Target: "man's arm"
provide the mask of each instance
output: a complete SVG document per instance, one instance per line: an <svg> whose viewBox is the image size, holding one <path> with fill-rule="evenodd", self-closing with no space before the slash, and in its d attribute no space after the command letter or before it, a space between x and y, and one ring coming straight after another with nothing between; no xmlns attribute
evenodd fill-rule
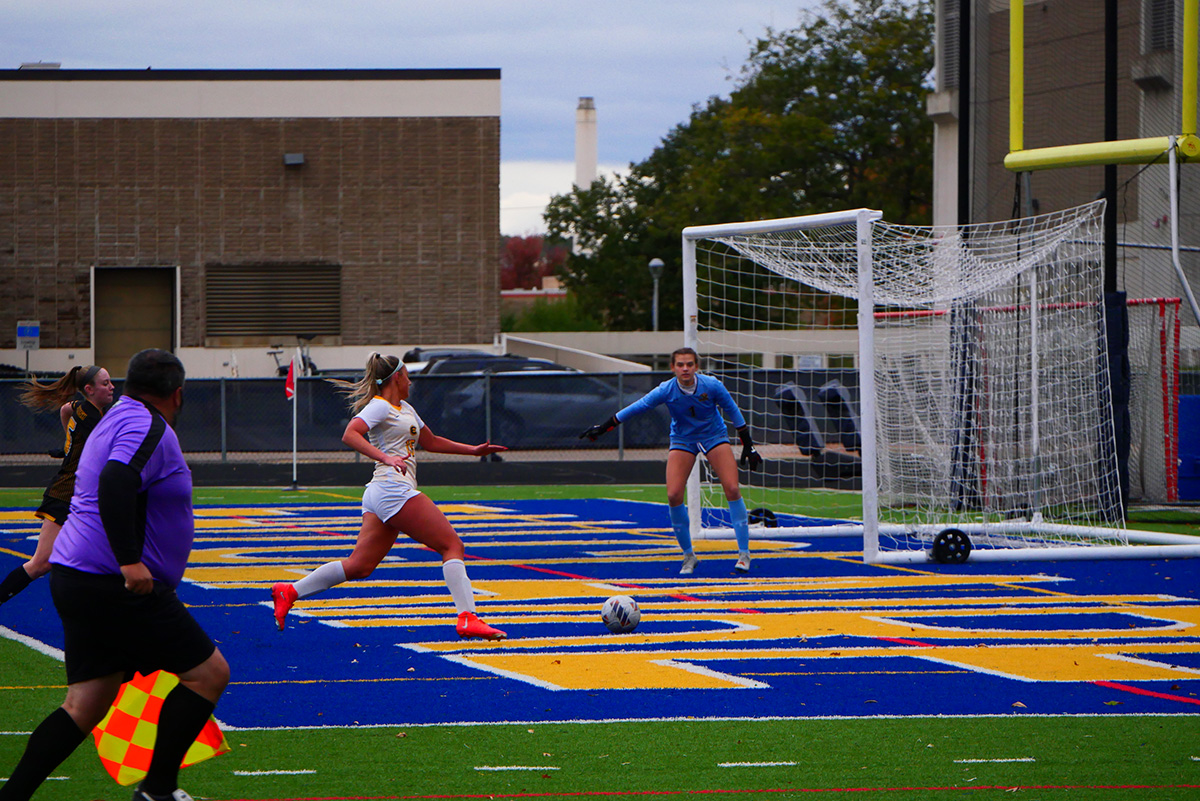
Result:
<svg viewBox="0 0 1200 801"><path fill-rule="evenodd" d="M111 460L106 463L99 476L98 497L98 511L111 548L125 578L127 589L138 594L147 594L153 589L153 578L141 560L144 543L137 527L137 497L141 484L141 476L135 469L120 461Z"/></svg>

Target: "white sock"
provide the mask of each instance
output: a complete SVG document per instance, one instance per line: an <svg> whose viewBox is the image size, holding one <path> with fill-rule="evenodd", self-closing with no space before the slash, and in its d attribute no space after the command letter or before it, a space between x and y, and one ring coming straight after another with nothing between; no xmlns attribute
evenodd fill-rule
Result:
<svg viewBox="0 0 1200 801"><path fill-rule="evenodd" d="M453 600L457 613L468 612L475 613L474 593L462 559L451 559L442 564L444 578Z"/></svg>
<svg viewBox="0 0 1200 801"><path fill-rule="evenodd" d="M299 598L304 598L345 582L346 578L341 561L334 561L321 566L316 569L303 578L293 584Z"/></svg>

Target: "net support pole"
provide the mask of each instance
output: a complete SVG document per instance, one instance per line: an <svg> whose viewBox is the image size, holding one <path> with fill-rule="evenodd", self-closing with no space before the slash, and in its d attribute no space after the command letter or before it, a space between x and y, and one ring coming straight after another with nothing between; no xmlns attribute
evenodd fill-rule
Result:
<svg viewBox="0 0 1200 801"><path fill-rule="evenodd" d="M1180 255L1179 228L1179 216L1180 212L1178 184L1178 161L1176 156L1175 137L1171 137L1172 147L1169 148L1169 188L1171 231L1171 249L1173 265L1192 312L1196 321L1200 323L1200 311L1181 262Z"/></svg>
<svg viewBox="0 0 1200 801"><path fill-rule="evenodd" d="M683 306L684 346L692 348L699 352L696 247L696 242L685 234L682 238L683 270ZM701 528L702 520L700 475L700 460L696 459L686 485L686 499L689 515L689 527L693 537L698 537Z"/></svg>
<svg viewBox="0 0 1200 801"><path fill-rule="evenodd" d="M858 213L856 220L857 263L858 271L858 308L860 411L862 475L862 504L864 544L863 559L865 563L876 563L879 552L878 536L879 532L878 508L876 417L877 395L875 375L875 339L874 284L872 253L872 224L880 215L864 209Z"/></svg>
<svg viewBox="0 0 1200 801"><path fill-rule="evenodd" d="M1040 450L1040 416L1039 412L1040 396L1039 331L1040 315L1037 270L1035 267L1030 273L1030 409L1031 419L1030 442L1032 465L1032 520L1039 523L1042 518L1041 458Z"/></svg>

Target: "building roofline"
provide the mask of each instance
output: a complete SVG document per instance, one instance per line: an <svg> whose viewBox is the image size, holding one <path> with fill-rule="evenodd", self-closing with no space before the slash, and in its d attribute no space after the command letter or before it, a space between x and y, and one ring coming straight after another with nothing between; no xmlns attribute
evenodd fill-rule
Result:
<svg viewBox="0 0 1200 801"><path fill-rule="evenodd" d="M375 69L112 69L14 69L0 70L0 81L45 81L58 82L81 81L354 81L386 80L391 81L499 80L501 76L500 68Z"/></svg>

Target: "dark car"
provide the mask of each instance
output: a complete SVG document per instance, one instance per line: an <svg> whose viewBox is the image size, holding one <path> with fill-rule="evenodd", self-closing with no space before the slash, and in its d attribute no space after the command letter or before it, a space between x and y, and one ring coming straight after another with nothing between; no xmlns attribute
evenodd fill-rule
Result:
<svg viewBox="0 0 1200 801"><path fill-rule="evenodd" d="M415 347L405 352L401 358L402 362L407 366L410 376L423 371L432 361L450 358L468 358L489 357L495 355L487 351L453 348L429 348Z"/></svg>
<svg viewBox="0 0 1200 801"><path fill-rule="evenodd" d="M636 399L648 389L626 386L631 376L586 373L545 360L508 356L481 359L458 358L433 361L415 380L410 402L437 433L459 441L478 442L489 440L515 448L579 448L578 433ZM647 447L667 444L668 421L665 409L658 409L634 419L619 435L615 432L596 446L615 448L621 435L626 447Z"/></svg>

